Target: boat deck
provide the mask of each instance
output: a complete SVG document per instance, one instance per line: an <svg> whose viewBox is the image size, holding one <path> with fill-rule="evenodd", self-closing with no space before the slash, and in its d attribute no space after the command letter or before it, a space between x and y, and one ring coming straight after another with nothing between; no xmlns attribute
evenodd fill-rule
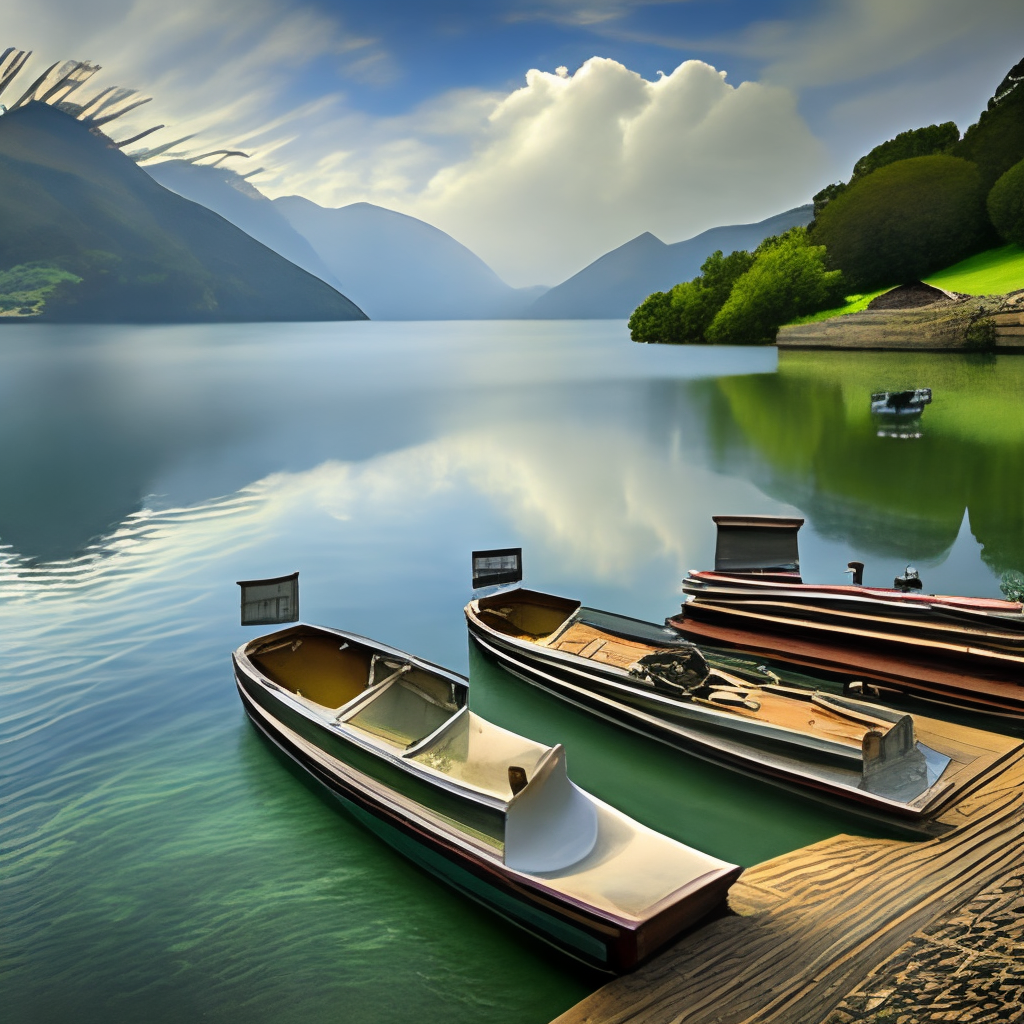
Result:
<svg viewBox="0 0 1024 1024"><path fill-rule="evenodd" d="M695 931L633 973L610 982L557 1018L556 1024L794 1024L848 1024L861 1021L963 1022L1024 1019L1024 890L1020 854L1024 840L1024 747L1018 743L1012 755L941 817L952 829L940 838L920 842L868 839L841 835L750 868L732 888L728 902L733 913Z"/></svg>

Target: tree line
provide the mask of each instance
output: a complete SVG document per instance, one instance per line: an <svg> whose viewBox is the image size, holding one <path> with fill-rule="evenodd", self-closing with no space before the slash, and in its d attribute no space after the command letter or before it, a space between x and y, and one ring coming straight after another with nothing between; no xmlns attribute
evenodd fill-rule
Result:
<svg viewBox="0 0 1024 1024"><path fill-rule="evenodd" d="M669 343L772 344L780 326L799 317L840 307L848 293L870 291L914 281L1003 242L1024 246L1024 59L1005 78L977 122L961 136L954 122L907 131L877 146L855 163L849 182L832 183L814 196L814 219L807 228L796 228L762 242L754 252L716 252L705 261L697 278L649 296L633 313L628 323L633 341Z"/></svg>

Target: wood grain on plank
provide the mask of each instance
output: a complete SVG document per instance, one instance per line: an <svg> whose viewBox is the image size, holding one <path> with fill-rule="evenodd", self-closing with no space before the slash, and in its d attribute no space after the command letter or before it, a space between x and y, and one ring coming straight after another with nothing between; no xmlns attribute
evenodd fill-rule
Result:
<svg viewBox="0 0 1024 1024"><path fill-rule="evenodd" d="M734 888L734 917L720 918L681 941L632 974L609 983L558 1018L556 1024L786 1024L841 1019L857 1001L868 976L890 960L906 965L905 951L934 925L956 914L962 919L979 893L1001 885L1017 868L1024 832L1024 757L1019 749L985 785L944 815L958 827L941 838L916 843L838 836L749 869ZM1003 1000L1019 999L1019 988L1002 986ZM903 1008L913 1001L904 973ZM1014 1016L1022 1010L1016 1002L1001 1009ZM926 999L935 1003L933 978Z"/></svg>

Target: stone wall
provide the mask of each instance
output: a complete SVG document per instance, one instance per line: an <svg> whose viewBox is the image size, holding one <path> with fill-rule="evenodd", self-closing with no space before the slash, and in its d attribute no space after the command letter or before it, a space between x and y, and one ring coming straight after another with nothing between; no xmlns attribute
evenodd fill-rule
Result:
<svg viewBox="0 0 1024 1024"><path fill-rule="evenodd" d="M780 329L776 344L781 348L833 348L890 350L905 349L928 350L1024 350L1024 290L1006 295L968 297L952 302L946 300L911 309L878 309L843 315L821 322L786 326Z"/></svg>

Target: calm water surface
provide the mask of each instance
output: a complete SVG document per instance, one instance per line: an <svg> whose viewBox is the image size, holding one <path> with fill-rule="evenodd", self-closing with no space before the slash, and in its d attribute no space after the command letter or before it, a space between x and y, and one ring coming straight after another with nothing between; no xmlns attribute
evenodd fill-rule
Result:
<svg viewBox="0 0 1024 1024"><path fill-rule="evenodd" d="M21 328L0 334L0 724L2 859L0 990L11 1023L59 1021L431 1022L547 1022L596 983L408 865L285 767L247 724L233 687L228 652L257 631L239 628L236 580L301 571L303 619L356 630L472 674L472 706L505 726L566 747L574 779L651 826L746 865L842 831L860 831L858 822L595 722L470 655L463 618L471 548L523 545L528 584L657 621L678 609L680 575L713 562L713 513L800 513L809 519L801 534L805 578L838 583L849 558L867 562L866 582L884 585L913 561L930 589L997 596L999 573L1024 566L1024 358L782 353L769 350L632 346L619 322L277 325L170 328ZM872 389L931 385L936 395L913 438L880 437L867 412Z"/></svg>

